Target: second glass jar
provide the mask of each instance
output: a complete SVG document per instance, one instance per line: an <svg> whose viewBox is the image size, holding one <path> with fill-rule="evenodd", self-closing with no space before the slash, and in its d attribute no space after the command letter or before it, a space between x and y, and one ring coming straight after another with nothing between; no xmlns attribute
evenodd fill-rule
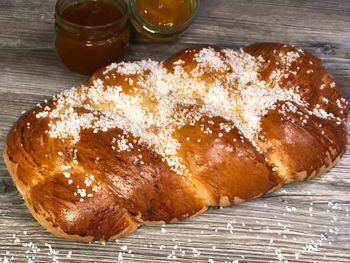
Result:
<svg viewBox="0 0 350 263"><path fill-rule="evenodd" d="M131 22L136 30L145 37L152 40L163 42L172 40L176 38L186 30L192 22L199 8L199 0L128 0L129 15Z"/></svg>

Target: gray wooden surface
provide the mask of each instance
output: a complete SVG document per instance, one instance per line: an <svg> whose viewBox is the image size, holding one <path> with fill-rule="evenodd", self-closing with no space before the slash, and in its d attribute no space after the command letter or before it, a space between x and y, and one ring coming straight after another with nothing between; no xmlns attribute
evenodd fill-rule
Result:
<svg viewBox="0 0 350 263"><path fill-rule="evenodd" d="M164 226L142 227L131 236L104 244L98 243L88 244L66 241L55 237L43 230L27 211L7 172L1 157L0 160L0 262L172 262L350 262L350 153L347 153L336 167L323 177L309 182L292 184L274 193L266 195L259 199L240 205L223 209L213 209L193 219ZM347 100L350 96L350 0L344 0L274 0L224 0L203 0L197 18L188 32L175 42L167 44L154 44L143 40L133 33L127 59L140 59L144 58L163 59L180 49L199 43L206 43L235 48L257 41L275 41L293 44L305 49L320 57L342 87ZM54 37L53 22L54 0L0 0L0 149L2 150L8 130L12 124L20 115L22 111L66 88L82 83L87 77L67 71L61 64L55 54L53 46Z"/></svg>

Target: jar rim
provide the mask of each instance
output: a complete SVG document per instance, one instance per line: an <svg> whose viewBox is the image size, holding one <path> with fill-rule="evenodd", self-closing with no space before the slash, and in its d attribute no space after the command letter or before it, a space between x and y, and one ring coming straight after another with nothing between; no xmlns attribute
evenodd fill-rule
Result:
<svg viewBox="0 0 350 263"><path fill-rule="evenodd" d="M135 16L133 17L140 22L141 22L143 28L154 33L163 34L173 34L174 32L178 32L182 31L188 27L192 22L194 18L198 12L199 6L199 0L192 0L190 1L196 4L194 6L192 3L193 10L192 8L191 16L182 23L178 25L171 26L163 25L158 25L153 23L144 17L140 11L136 6L136 0L128 0L129 6L129 15ZM133 22L133 19L130 20Z"/></svg>
<svg viewBox="0 0 350 263"><path fill-rule="evenodd" d="M126 22L128 18L128 9L126 4L125 1L121 0L80 0L68 1L68 4L64 6L59 6L64 4L66 0L58 0L55 5L55 21L59 23L64 23L66 26L78 29L88 30L105 29L111 28L115 26L118 26ZM82 24L72 22L63 18L62 16L62 12L69 7L77 3L86 2L88 1L97 2L97 1L101 1L111 3L117 3L122 9L118 8L121 13L122 13L121 17L112 22L100 25L95 26L87 25L80 25Z"/></svg>

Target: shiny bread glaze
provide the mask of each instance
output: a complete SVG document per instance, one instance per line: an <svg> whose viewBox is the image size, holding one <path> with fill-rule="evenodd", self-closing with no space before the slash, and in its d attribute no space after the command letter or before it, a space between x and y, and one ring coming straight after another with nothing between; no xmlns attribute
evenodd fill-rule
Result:
<svg viewBox="0 0 350 263"><path fill-rule="evenodd" d="M190 48L178 53L161 63L145 61L138 64L126 63L112 64L93 75L86 84L72 91L79 99L79 103L66 99L65 95L43 103L21 116L9 133L4 155L10 174L33 216L52 233L65 238L84 241L97 240L106 240L131 233L141 224L161 223L184 219L204 211L210 206L224 206L248 200L274 190L286 183L308 179L319 175L334 165L345 151L346 135L347 104L333 78L318 59L304 51L286 45L270 43L256 43L238 51L207 47ZM168 99L158 97L164 88L165 95L178 100L172 107L169 116L164 120L158 112L159 103ZM150 120L151 126L145 128L142 118L137 118L138 111L125 112L126 106L133 107L132 100L141 96L137 105L144 109L145 117L157 116ZM55 115L53 111L63 97L62 110L69 109L66 113ZM111 110L114 115L102 124L88 118L101 118L108 115ZM93 96L99 97L109 86L112 91L95 101ZM117 101L107 96L114 94L120 96ZM57 125L61 121L72 126ZM114 93L114 87L119 87L120 92ZM171 128L157 125L167 123ZM168 85L178 90L167 89Z"/></svg>

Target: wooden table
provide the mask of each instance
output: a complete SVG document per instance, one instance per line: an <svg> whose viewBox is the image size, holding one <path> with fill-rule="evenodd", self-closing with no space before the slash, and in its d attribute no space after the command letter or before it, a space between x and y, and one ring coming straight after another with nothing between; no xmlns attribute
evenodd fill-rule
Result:
<svg viewBox="0 0 350 263"><path fill-rule="evenodd" d="M9 176L2 159L0 159L0 262L29 262L128 262L291 262L350 262L350 153L348 152L334 169L324 176L309 182L291 184L276 192L243 204L223 209L213 209L193 219L160 227L142 227L131 236L103 244L99 243L87 244L62 240L46 232L31 216L24 205ZM265 41L277 41L296 45L307 50L320 57L342 87L348 100L350 95L350 0L311 0L307 1L297 0L262 0L258 1L236 0L203 0L197 18L186 34L176 41L168 44L154 44L141 39L133 32L127 59L140 59L144 58L163 59L176 51L194 44L208 43L236 49L252 42ZM62 66L55 53L53 45L54 37L53 19L54 1L32 0L0 0L0 146L2 150L9 128L23 111L64 89L82 83L87 77L70 72Z"/></svg>

